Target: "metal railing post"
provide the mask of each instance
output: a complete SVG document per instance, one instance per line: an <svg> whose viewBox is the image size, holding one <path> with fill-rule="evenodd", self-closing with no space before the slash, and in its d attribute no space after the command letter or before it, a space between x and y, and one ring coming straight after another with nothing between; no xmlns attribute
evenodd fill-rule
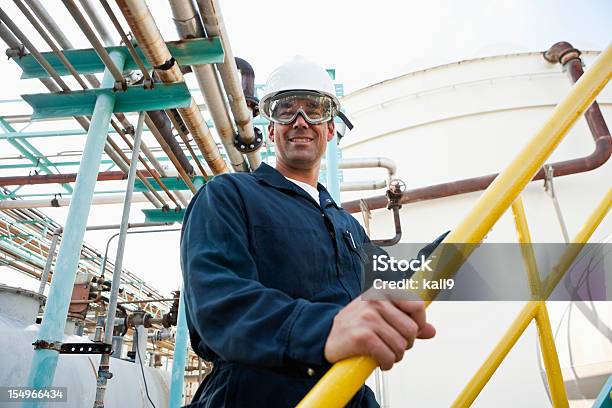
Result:
<svg viewBox="0 0 612 408"><path fill-rule="evenodd" d="M539 130L505 169L496 178L479 199L472 209L459 225L453 229L443 242L470 244L480 243L489 231L538 171L576 121L590 105L612 77L612 43L600 55L589 70L574 84L569 93L555 108L552 113ZM364 383L377 365L375 360L367 356L356 356L337 362L317 383L298 405L300 408L324 406L329 407L340 407L345 405ZM435 279L453 276L460 264L456 262L457 258L467 258L467 253L452 259L445 265L437 265L436 269L441 271ZM435 289L419 293L428 306L438 293ZM418 271L412 279L419 280L424 278L424 274ZM544 281L542 287L547 290L552 281Z"/></svg>
<svg viewBox="0 0 612 408"><path fill-rule="evenodd" d="M181 290L179 304L175 341L172 369L169 397L169 408L177 408L183 405L182 398L184 383L184 376L186 360L188 348L188 337L189 337L186 319L184 300L184 290Z"/></svg>
<svg viewBox="0 0 612 408"><path fill-rule="evenodd" d="M140 112L138 119L137 128L134 137L134 142L127 183L119 234L119 239L115 261L110 293L107 311L107 315L104 334L104 343L111 344L113 337L115 315L117 307L117 302L121 280L122 264L128 227L129 217L134 187L134 180L135 180L144 122L144 112ZM110 362L110 354L103 354L101 357L98 373L96 393L96 397L94 401L94 408L100 408L104 406L104 398L108 379L110 374L109 370ZM146 357L146 349L144 354ZM146 345L146 335L145 340Z"/></svg>
<svg viewBox="0 0 612 408"><path fill-rule="evenodd" d="M39 334L39 339L48 342L60 342L63 337L67 314L91 203L115 100L115 96L111 93L98 95L95 106L74 190L74 198L70 205L63 237L58 254L55 271L48 297ZM58 350L46 348L36 348L34 353L27 383L28 387L39 388L48 387L52 385L59 355ZM102 83L103 88L113 88L115 80L110 71L106 70ZM114 52L111 57L115 65L121 69L125 61L125 57L122 53ZM35 402L29 406L43 407L47 403Z"/></svg>

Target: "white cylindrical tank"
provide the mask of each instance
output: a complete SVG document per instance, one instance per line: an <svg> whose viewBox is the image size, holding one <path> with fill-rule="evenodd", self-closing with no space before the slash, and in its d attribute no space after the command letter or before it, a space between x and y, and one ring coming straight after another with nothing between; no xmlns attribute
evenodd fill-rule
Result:
<svg viewBox="0 0 612 408"><path fill-rule="evenodd" d="M502 171L545 121L556 105L569 91L571 84L561 66L547 63L539 52L474 59L418 71L379 83L347 95L341 101L355 127L341 142L343 157L348 159L373 155L387 157L397 162L397 176L411 189L495 173ZM387 376L391 407L415 406L442 407L449 406L493 348L522 306L524 302L435 302L428 310L428 317L439 331L436 339L419 342ZM588 381L603 379L612 372L612 346L608 336L612 322L611 302L598 302L586 305L592 310L588 318L574 305L568 326L568 302L548 302L568 394L575 407L592 398L592 390L576 392L574 378L588 371L578 369L589 365L598 376L582 377ZM539 363L536 332L533 322L475 402L477 407L535 407L550 406ZM401 210L402 242L429 242L461 221L483 192L476 192L439 199L407 204ZM555 178L554 187L570 237L574 236L610 187L612 165L609 161L591 172ZM551 197L544 191L542 181L530 183L522 194L533 241L543 243L564 242ZM587 156L596 146L585 120L581 117L552 155L547 163ZM392 212L382 209L371 212L370 234L373 239L387 238L394 235ZM485 242L517 242L512 213L507 211L488 234ZM385 176L383 170L343 170L343 180L348 182ZM612 117L612 88L608 85L597 98L605 119ZM592 242L602 242L612 231L612 217L608 215L593 235ZM342 201L383 194L385 189L367 193L342 192ZM582 52L586 71L598 52ZM354 214L361 221L362 214Z"/></svg>
<svg viewBox="0 0 612 408"><path fill-rule="evenodd" d="M37 340L39 325L17 318L18 314L8 315L4 309L0 309L0 359L2 366L0 373L0 387L22 387L26 386L34 349L32 343ZM53 383L57 387L67 387L67 403L61 403L62 407L71 408L92 407L95 398L97 370L100 359L99 355L71 355L61 354L59 359ZM111 358L109 367L114 376L109 380L105 401L105 407L112 408L137 407L150 407L140 366L132 362ZM167 407L170 376L168 372L144 366L143 369L149 396L157 408ZM63 342L90 342L86 337L72 335L63 337ZM4 293L0 293L1 299Z"/></svg>

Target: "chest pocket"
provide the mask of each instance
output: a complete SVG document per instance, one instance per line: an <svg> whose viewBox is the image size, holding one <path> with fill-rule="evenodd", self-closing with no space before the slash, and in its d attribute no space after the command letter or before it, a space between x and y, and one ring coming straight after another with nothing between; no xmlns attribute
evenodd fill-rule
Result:
<svg viewBox="0 0 612 408"><path fill-rule="evenodd" d="M353 274L349 277L349 282L353 282L353 284L349 285L351 294L351 298L354 298L360 294L363 289L363 283L364 279L363 275L364 269L364 265L367 260L367 256L361 244L356 239L354 235L347 229L342 229L342 240L344 244L348 249L347 253L348 253L350 260L347 265L349 270L344 273Z"/></svg>
<svg viewBox="0 0 612 408"><path fill-rule="evenodd" d="M327 259L325 244L314 230L309 228L254 226L256 261L260 282L267 287L278 289L295 298L310 298L329 284L329 273L326 269Z"/></svg>

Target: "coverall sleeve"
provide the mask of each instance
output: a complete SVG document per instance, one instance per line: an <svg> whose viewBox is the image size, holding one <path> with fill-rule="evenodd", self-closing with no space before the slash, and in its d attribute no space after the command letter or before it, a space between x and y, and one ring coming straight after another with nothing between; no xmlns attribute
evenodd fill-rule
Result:
<svg viewBox="0 0 612 408"><path fill-rule="evenodd" d="M314 303L304 299L295 299L281 291L263 286L258 280L256 264L249 250L248 232L244 202L232 179L219 175L206 185L193 201L186 213L181 241L181 263L184 281L184 296L190 330L195 330L206 346L227 361L266 367L280 367L293 363L325 365L324 347L334 317L342 306L330 303Z"/></svg>

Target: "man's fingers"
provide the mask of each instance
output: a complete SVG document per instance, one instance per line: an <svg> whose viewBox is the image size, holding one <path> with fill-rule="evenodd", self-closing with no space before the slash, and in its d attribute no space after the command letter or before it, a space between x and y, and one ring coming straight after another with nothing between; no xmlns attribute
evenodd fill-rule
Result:
<svg viewBox="0 0 612 408"><path fill-rule="evenodd" d="M426 323L424 327L420 329L418 336L416 336L420 339L429 339L434 337L436 333L436 330L434 326L428 323Z"/></svg>
<svg viewBox="0 0 612 408"><path fill-rule="evenodd" d="M414 339L417 335L420 329L410 316L406 314L401 310L396 307L390 302L383 301L378 304L378 308L382 316L388 324L392 326L408 343L406 349L410 349Z"/></svg>
<svg viewBox="0 0 612 408"><path fill-rule="evenodd" d="M391 300L392 304L410 316L421 330L425 326L426 322L426 311L424 302L416 300L415 301L395 300Z"/></svg>
<svg viewBox="0 0 612 408"><path fill-rule="evenodd" d="M371 328L374 332L387 346L394 354L395 358L394 362L400 361L402 359L404 352L407 348L409 340L404 338L393 326L387 323L381 315L373 311L372 316L376 316L371 319Z"/></svg>

